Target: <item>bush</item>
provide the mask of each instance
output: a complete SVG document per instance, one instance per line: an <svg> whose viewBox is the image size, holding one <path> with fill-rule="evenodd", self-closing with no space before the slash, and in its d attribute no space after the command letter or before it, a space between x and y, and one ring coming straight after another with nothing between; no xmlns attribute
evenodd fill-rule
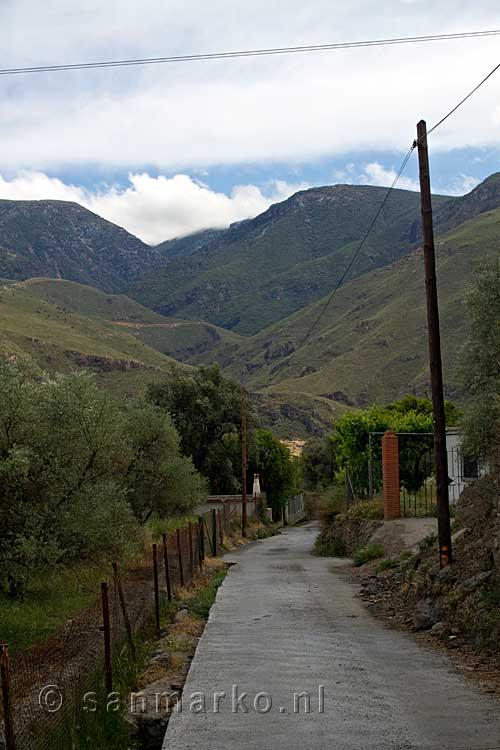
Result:
<svg viewBox="0 0 500 750"><path fill-rule="evenodd" d="M370 561L383 557L384 553L383 545L379 544L370 544L359 548L354 552L353 560L354 566L359 567Z"/></svg>
<svg viewBox="0 0 500 750"><path fill-rule="evenodd" d="M376 573L380 573L397 567L397 561L393 559L389 558L383 558L378 564L376 568Z"/></svg>
<svg viewBox="0 0 500 750"><path fill-rule="evenodd" d="M355 520L378 520L384 518L383 504L377 500L361 502L349 508L345 515L349 518Z"/></svg>
<svg viewBox="0 0 500 750"><path fill-rule="evenodd" d="M321 556L338 557L344 557L346 554L345 544L342 538L338 536L330 536L322 535L317 538L315 545L315 553Z"/></svg>

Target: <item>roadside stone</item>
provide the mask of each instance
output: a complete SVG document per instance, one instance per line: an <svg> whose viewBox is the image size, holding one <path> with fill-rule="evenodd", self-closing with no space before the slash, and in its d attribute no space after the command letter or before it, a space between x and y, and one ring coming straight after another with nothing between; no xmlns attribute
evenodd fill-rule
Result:
<svg viewBox="0 0 500 750"><path fill-rule="evenodd" d="M451 537L452 543L453 544L455 544L461 539L469 532L469 528L465 527L460 529L453 533Z"/></svg>
<svg viewBox="0 0 500 750"><path fill-rule="evenodd" d="M150 664L166 668L170 667L171 658L169 652L161 652L151 657Z"/></svg>
<svg viewBox="0 0 500 750"><path fill-rule="evenodd" d="M446 633L447 631L447 628L444 622L440 621L438 621L432 626L431 631L430 631L433 636L442 638Z"/></svg>
<svg viewBox="0 0 500 750"><path fill-rule="evenodd" d="M413 622L415 630L429 630L438 620L437 611L430 598L418 600L414 613Z"/></svg>
<svg viewBox="0 0 500 750"><path fill-rule="evenodd" d="M179 623L186 619L188 615L188 610L186 609L180 609L176 614L174 618L174 623Z"/></svg>

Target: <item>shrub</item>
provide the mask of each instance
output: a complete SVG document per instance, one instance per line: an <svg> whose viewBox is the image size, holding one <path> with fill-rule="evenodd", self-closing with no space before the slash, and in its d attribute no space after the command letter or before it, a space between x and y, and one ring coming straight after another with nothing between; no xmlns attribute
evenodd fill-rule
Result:
<svg viewBox="0 0 500 750"><path fill-rule="evenodd" d="M380 544L370 544L359 548L355 552L353 558L354 565L358 567L370 561L383 557L384 553L384 547Z"/></svg>
<svg viewBox="0 0 500 750"><path fill-rule="evenodd" d="M378 564L376 568L376 573L380 573L397 567L397 561L393 559L389 558L383 558Z"/></svg>
<svg viewBox="0 0 500 750"><path fill-rule="evenodd" d="M315 543L315 553L322 556L341 557L345 556L346 552L345 544L342 538L338 536L329 536L325 534L318 537Z"/></svg>
<svg viewBox="0 0 500 750"><path fill-rule="evenodd" d="M346 513L347 517L354 520L376 520L383 519L384 515L383 506L381 502L377 500L361 502L351 507Z"/></svg>

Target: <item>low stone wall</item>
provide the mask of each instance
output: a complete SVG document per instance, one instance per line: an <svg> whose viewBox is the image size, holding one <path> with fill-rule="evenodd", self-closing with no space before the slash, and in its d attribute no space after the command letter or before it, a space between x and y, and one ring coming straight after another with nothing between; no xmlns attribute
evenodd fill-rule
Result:
<svg viewBox="0 0 500 750"><path fill-rule="evenodd" d="M317 549L325 554L331 554L351 556L356 549L367 544L376 530L382 526L383 521L379 519L354 518L349 512L343 513L330 512L324 514L321 523L321 530L316 543Z"/></svg>

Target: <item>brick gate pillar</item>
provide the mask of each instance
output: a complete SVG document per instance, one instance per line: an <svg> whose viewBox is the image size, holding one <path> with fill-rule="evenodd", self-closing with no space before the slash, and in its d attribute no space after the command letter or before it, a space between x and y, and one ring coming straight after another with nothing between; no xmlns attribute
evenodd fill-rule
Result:
<svg viewBox="0 0 500 750"><path fill-rule="evenodd" d="M399 468L399 461L398 438L395 432L389 430L384 433L382 440L382 464L383 486L384 508L384 518L388 520L400 517L400 491Z"/></svg>

